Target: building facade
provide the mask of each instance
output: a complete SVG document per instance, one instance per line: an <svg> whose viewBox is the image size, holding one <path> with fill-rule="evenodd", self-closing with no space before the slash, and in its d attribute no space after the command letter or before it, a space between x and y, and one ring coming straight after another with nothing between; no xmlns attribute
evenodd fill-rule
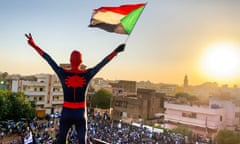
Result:
<svg viewBox="0 0 240 144"><path fill-rule="evenodd" d="M18 79L16 78L12 80L12 84L11 89L12 92L23 92L28 100L35 103L36 109L38 111L44 111L44 113L48 114L56 112L60 112L63 102L63 93L61 85L56 75L44 74L33 75L36 77L36 81L30 80Z"/></svg>
<svg viewBox="0 0 240 144"><path fill-rule="evenodd" d="M164 102L164 106L166 110L164 114L164 117L166 122L164 126L167 128L171 129L178 126L180 124L185 125L189 128L190 128L193 133L209 137L214 138L218 131L222 129L229 129L234 130L239 128L240 126L240 116L239 118L240 111L240 107L238 103L237 105L235 100L224 99L217 97L210 97L209 100L209 105L192 105L176 103L173 101L166 101Z"/></svg>
<svg viewBox="0 0 240 144"><path fill-rule="evenodd" d="M137 91L136 85L136 81L118 80L120 81L112 82L109 84L111 85L113 89L117 89L121 91L122 89L123 91L121 92L126 92L124 93L129 94L131 95L136 94L136 89Z"/></svg>
<svg viewBox="0 0 240 144"><path fill-rule="evenodd" d="M163 112L164 108L163 107L163 101L165 94L161 93L157 93L155 90L149 89L137 89L137 94L135 95L117 95L113 96L112 106L113 108L112 118L117 120L120 119L124 120L128 122L147 123L151 123L154 119L158 118L158 114Z"/></svg>

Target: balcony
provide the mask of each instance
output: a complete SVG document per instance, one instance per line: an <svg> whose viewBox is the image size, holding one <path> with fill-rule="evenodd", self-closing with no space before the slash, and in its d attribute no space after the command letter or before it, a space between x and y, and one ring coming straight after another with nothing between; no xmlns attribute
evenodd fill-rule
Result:
<svg viewBox="0 0 240 144"><path fill-rule="evenodd" d="M23 81L22 84L24 86L47 86L48 83L41 82L33 81Z"/></svg>
<svg viewBox="0 0 240 144"><path fill-rule="evenodd" d="M165 102L164 105L165 108L168 109L179 111L187 111L195 113L200 113L208 115L220 115L224 113L224 109L223 108L213 109L212 109L207 106L195 106L197 105L192 106L188 105L174 104Z"/></svg>
<svg viewBox="0 0 240 144"><path fill-rule="evenodd" d="M55 105L62 105L63 104L63 100L55 100L57 101L52 101L52 104Z"/></svg>
<svg viewBox="0 0 240 144"><path fill-rule="evenodd" d="M52 92L53 97L54 95L58 95L63 96L63 92L61 91L54 91L56 92Z"/></svg>
<svg viewBox="0 0 240 144"><path fill-rule="evenodd" d="M44 105L46 103L43 101L36 101L36 105Z"/></svg>
<svg viewBox="0 0 240 144"><path fill-rule="evenodd" d="M31 95L36 96L43 96L47 95L46 91L25 91L24 94L26 95L33 96Z"/></svg>
<svg viewBox="0 0 240 144"><path fill-rule="evenodd" d="M165 120L168 121L170 121L176 123L180 123L182 124L195 126L205 128L207 127L213 129L217 129L221 127L222 126L222 122L218 121L211 121L206 119L204 120L197 119L193 118L181 117L177 116L169 115L166 114L165 116Z"/></svg>

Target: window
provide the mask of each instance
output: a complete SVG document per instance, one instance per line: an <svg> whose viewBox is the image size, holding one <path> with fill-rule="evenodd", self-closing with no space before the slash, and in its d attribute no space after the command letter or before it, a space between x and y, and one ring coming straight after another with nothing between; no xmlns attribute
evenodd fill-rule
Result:
<svg viewBox="0 0 240 144"><path fill-rule="evenodd" d="M120 102L118 101L116 101L115 104L115 106L120 106Z"/></svg>
<svg viewBox="0 0 240 144"><path fill-rule="evenodd" d="M196 113L188 112L183 112L182 115L182 117L195 118L197 118L197 114Z"/></svg>
<svg viewBox="0 0 240 144"><path fill-rule="evenodd" d="M121 105L122 107L126 108L127 106L127 102L123 101Z"/></svg>
<svg viewBox="0 0 240 144"><path fill-rule="evenodd" d="M240 112L235 112L235 118L240 118Z"/></svg>
<svg viewBox="0 0 240 144"><path fill-rule="evenodd" d="M59 96L54 96L53 98L54 102L55 100L59 100Z"/></svg>

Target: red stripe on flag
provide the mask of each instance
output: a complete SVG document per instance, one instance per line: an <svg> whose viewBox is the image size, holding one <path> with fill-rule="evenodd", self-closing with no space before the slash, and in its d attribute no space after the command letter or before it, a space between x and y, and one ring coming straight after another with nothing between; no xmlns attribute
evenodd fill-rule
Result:
<svg viewBox="0 0 240 144"><path fill-rule="evenodd" d="M101 7L97 9L94 10L96 11L100 11L104 12L109 11L121 14L126 15L132 11L140 7L145 6L145 3L141 3L139 4L134 4L122 5L118 7Z"/></svg>

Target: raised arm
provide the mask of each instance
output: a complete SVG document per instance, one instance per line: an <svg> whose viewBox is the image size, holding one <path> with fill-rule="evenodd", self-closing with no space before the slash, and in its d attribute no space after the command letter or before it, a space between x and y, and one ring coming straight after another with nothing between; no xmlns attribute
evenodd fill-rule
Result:
<svg viewBox="0 0 240 144"><path fill-rule="evenodd" d="M61 74L60 74L62 70L61 69L57 64L51 57L50 55L49 55L45 52L38 46L36 45L32 37L31 33L27 34L25 34L26 37L29 45L35 49L39 54L41 56L45 59L52 68L54 70L58 76L61 76Z"/></svg>
<svg viewBox="0 0 240 144"><path fill-rule="evenodd" d="M119 53L123 51L124 51L125 47L125 44L121 44L113 51L100 62L94 67L92 69L91 73L91 77L92 77L103 67L110 61L111 61L113 57L114 57Z"/></svg>
<svg viewBox="0 0 240 144"><path fill-rule="evenodd" d="M33 47L41 56L45 53L44 52L40 47L36 45L32 37L31 33L27 34L25 34L26 37L29 45Z"/></svg>
<svg viewBox="0 0 240 144"><path fill-rule="evenodd" d="M110 60L119 53L123 51L124 51L125 47L125 44L120 44L112 53L107 56L108 59Z"/></svg>

